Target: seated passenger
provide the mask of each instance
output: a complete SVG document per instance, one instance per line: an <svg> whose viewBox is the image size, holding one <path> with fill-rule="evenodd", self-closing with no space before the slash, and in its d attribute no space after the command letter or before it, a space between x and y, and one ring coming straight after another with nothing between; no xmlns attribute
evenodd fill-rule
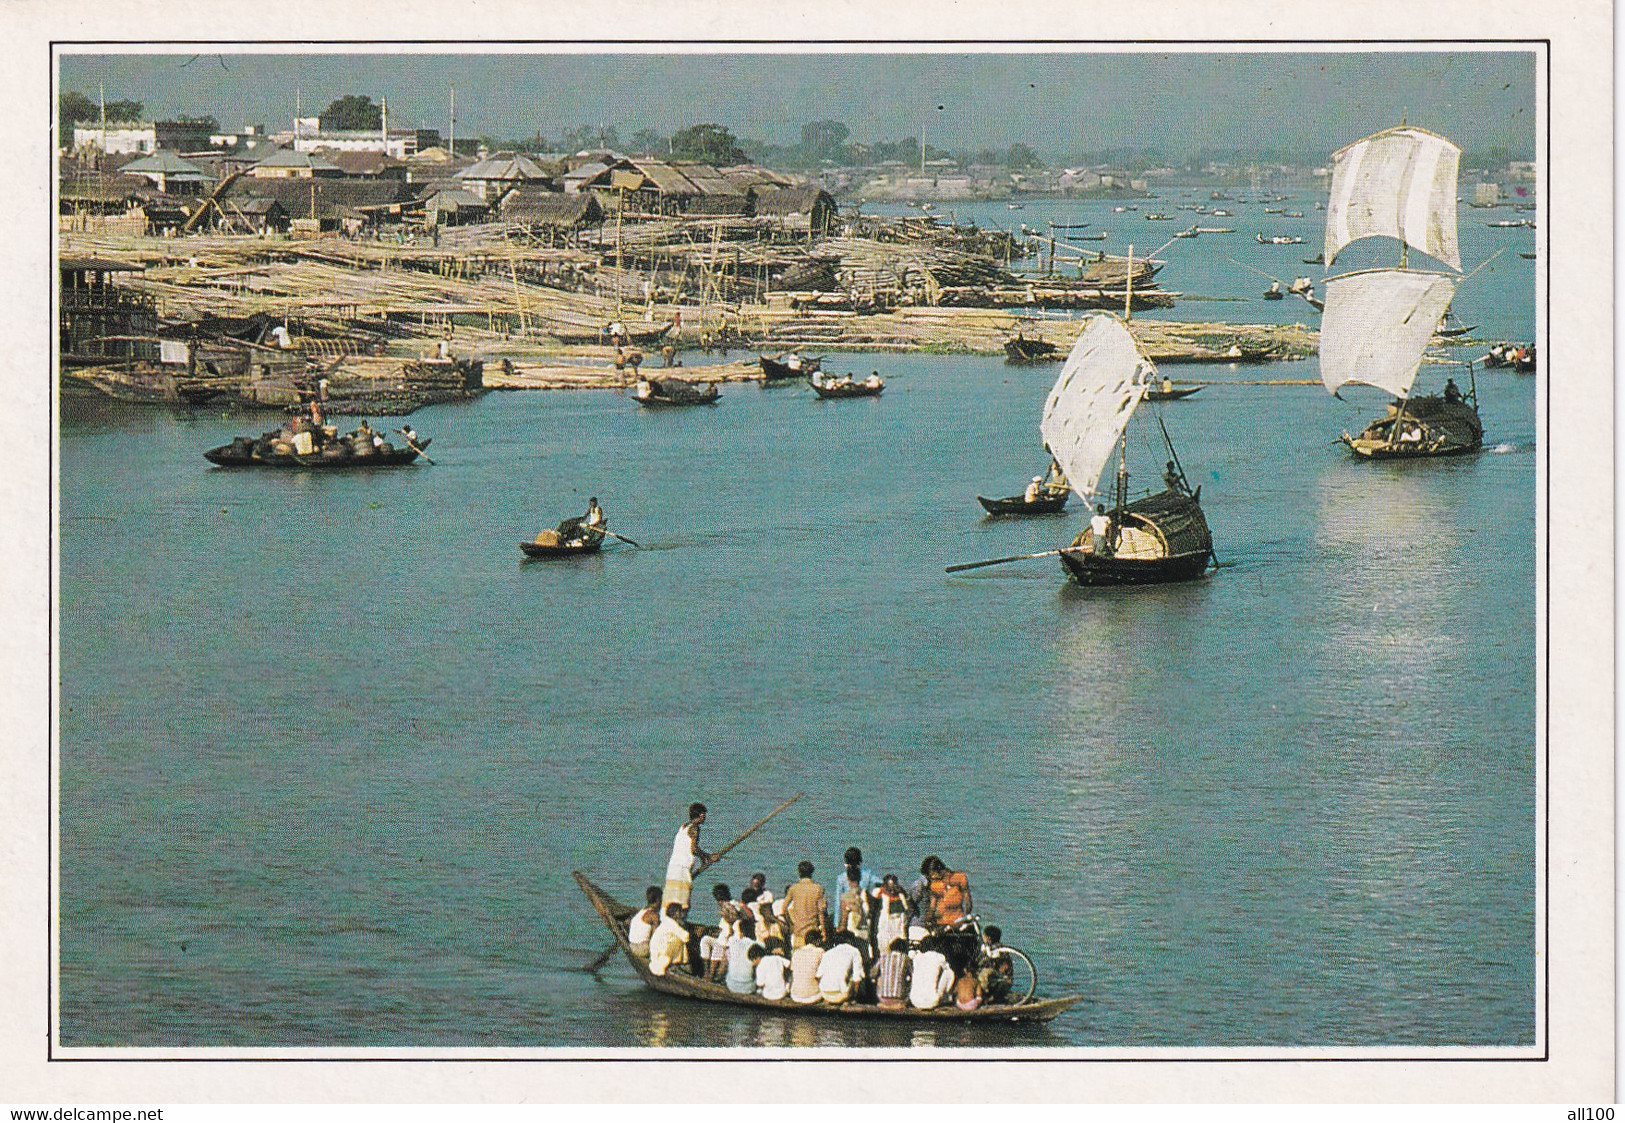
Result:
<svg viewBox="0 0 1625 1123"><path fill-rule="evenodd" d="M737 934L727 946L725 982L729 990L741 994L754 994L756 967L763 954L762 947L755 938L755 922L747 915L738 920Z"/></svg>
<svg viewBox="0 0 1625 1123"><path fill-rule="evenodd" d="M863 960L855 937L848 931L837 934L831 947L822 953L817 970L818 987L823 1002L828 1005L840 1005L850 1000L865 976Z"/></svg>
<svg viewBox="0 0 1625 1123"><path fill-rule="evenodd" d="M646 906L634 915L629 922L627 938L634 952L644 956L649 955L650 941L653 933L658 925L660 917L661 890L660 886L651 886L646 891Z"/></svg>
<svg viewBox="0 0 1625 1123"><path fill-rule="evenodd" d="M927 938L913 958L909 994L909 1004L918 1009L935 1009L953 986L953 973L944 954L940 951L935 938Z"/></svg>
<svg viewBox="0 0 1625 1123"><path fill-rule="evenodd" d="M815 932L793 952L790 960L791 974L790 996L793 1001L800 1004L813 1004L821 1001L817 973L824 951L822 938Z"/></svg>
<svg viewBox="0 0 1625 1123"><path fill-rule="evenodd" d="M977 979L973 974L967 973L957 977L953 984L954 1005L961 1010L968 1011L978 1009L982 1003L981 989Z"/></svg>
<svg viewBox="0 0 1625 1123"><path fill-rule="evenodd" d="M688 962L689 931L683 919L687 911L681 903L673 901L666 906L665 915L651 937L650 946L650 971L657 976L664 976L674 964L680 968Z"/></svg>
<svg viewBox="0 0 1625 1123"><path fill-rule="evenodd" d="M1042 477L1033 477L1023 494L1023 500L1027 503L1032 503L1039 499L1042 489Z"/></svg>
<svg viewBox="0 0 1625 1123"><path fill-rule="evenodd" d="M891 1009L903 1008L908 1005L908 985L910 964L907 940L900 937L892 940L877 962L876 989L879 1006Z"/></svg>
<svg viewBox="0 0 1625 1123"><path fill-rule="evenodd" d="M789 992L788 975L791 969L791 962L785 955L786 945L776 938L767 941L763 948L763 954L756 964L755 981L756 989L761 996L772 1001L780 1001L786 998Z"/></svg>

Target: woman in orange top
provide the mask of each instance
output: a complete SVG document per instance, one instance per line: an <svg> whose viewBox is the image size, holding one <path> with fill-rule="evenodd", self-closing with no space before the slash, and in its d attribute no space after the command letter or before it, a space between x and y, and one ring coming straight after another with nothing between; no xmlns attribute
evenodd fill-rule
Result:
<svg viewBox="0 0 1625 1123"><path fill-rule="evenodd" d="M933 869L928 887L933 903L933 922L939 926L951 927L964 918L973 907L968 879L964 873L950 870L945 864L939 861Z"/></svg>

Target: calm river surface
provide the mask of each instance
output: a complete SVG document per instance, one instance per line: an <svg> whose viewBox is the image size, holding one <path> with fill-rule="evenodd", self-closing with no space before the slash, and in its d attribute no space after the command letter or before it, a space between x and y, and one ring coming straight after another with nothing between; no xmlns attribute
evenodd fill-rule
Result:
<svg viewBox="0 0 1625 1123"><path fill-rule="evenodd" d="M1223 569L1205 582L1129 591L1081 591L1050 558L948 576L944 565L1062 546L1081 517L986 521L974 496L1012 494L1044 466L1037 415L1056 371L967 357L836 356L828 365L888 376L882 399L818 403L804 387L727 386L716 409L647 412L616 392L499 394L414 415L437 465L323 476L212 469L199 453L273 419L64 407L60 439L60 1040L67 1046L1202 1046L1531 1045L1536 1031L1536 387L1533 379L1481 372L1484 453L1395 467L1355 463L1334 439L1380 411L1382 395L1351 388L1345 404L1315 386L1212 386L1162 412L1206 507ZM1042 993L1088 996L1045 1030L919 1029L799 1021L686 1003L646 993L621 961L596 978L578 971L607 935L569 876L577 868L629 902L658 877L687 803L710 804L705 842L717 847L797 790L806 796L702 879L696 900L761 868L781 887L805 856L828 883L847 845L908 880L928 852L969 873L979 911L1040 964ZM642 551L612 541L596 559L526 564L517 545L593 495ZM1509 339L1533 333L1529 263L1515 257L1476 310ZM1171 369L1176 378L1316 378L1313 364ZM1160 462L1144 412L1130 432L1134 486L1150 486ZM1248 304L1205 306L1199 318L1264 318L1250 276Z"/></svg>

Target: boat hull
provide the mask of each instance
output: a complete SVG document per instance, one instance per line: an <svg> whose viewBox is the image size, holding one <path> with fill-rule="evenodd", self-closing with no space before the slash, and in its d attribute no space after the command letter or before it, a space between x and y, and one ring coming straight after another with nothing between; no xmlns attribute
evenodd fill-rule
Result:
<svg viewBox="0 0 1625 1123"><path fill-rule="evenodd" d="M574 544L560 544L552 545L534 542L520 541L520 548L528 558L555 558L585 556L599 553L604 538L600 535Z"/></svg>
<svg viewBox="0 0 1625 1123"><path fill-rule="evenodd" d="M1200 391L1203 387L1197 386L1170 390L1149 390L1146 394L1147 400L1156 401L1168 401L1186 398Z"/></svg>
<svg viewBox="0 0 1625 1123"><path fill-rule="evenodd" d="M989 515L1006 516L1024 516L1063 513L1071 492L1064 492L1058 495L1042 495L1029 503L1023 495L999 498L977 497L978 502Z"/></svg>
<svg viewBox="0 0 1625 1123"><path fill-rule="evenodd" d="M1064 358L1055 345L1042 340L1020 338L1006 340L1004 346L1008 363L1020 365L1056 361Z"/></svg>
<svg viewBox="0 0 1625 1123"><path fill-rule="evenodd" d="M755 994L745 995L729 991L726 987L680 971L661 976L651 972L647 959L632 951L626 937L626 921L636 911L619 903L577 871L573 876L641 980L658 993L716 1004L748 1007L777 1014L827 1018L1007 1023L1012 1022L1047 1022L1084 999L1078 995L1014 1005L992 1005L965 1012L954 1006L929 1010L910 1008L894 1009L852 1002L834 1006L821 1003L800 1004L787 999L775 1002Z"/></svg>
<svg viewBox="0 0 1625 1123"><path fill-rule="evenodd" d="M813 385L813 389L819 398L827 400L870 397L879 397L885 387L867 387L860 383L856 383L851 386L837 386Z"/></svg>
<svg viewBox="0 0 1625 1123"><path fill-rule="evenodd" d="M285 454L260 455L241 451L240 446L226 445L203 452L204 457L217 466L235 468L261 468L315 471L337 471L404 466L413 463L418 457L420 450L429 443L426 439L416 448L395 449L364 456L327 457L317 452L309 455Z"/></svg>

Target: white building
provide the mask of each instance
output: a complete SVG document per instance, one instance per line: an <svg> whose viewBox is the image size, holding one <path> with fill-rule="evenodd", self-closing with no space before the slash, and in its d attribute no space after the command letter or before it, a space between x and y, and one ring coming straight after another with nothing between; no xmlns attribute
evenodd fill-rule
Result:
<svg viewBox="0 0 1625 1123"><path fill-rule="evenodd" d="M94 148L110 154L151 154L159 148L156 122L109 122L104 126L98 121L75 122L73 127L73 149Z"/></svg>

